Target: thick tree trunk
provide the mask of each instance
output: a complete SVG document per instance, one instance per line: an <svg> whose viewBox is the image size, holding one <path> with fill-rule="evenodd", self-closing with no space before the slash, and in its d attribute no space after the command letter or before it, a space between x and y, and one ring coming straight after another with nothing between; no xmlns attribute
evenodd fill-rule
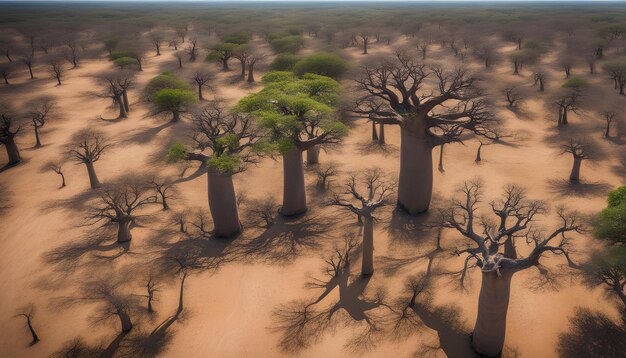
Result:
<svg viewBox="0 0 626 358"><path fill-rule="evenodd" d="M255 82L254 73L254 65L249 65L248 68L248 75L247 82L249 83L253 83Z"/></svg>
<svg viewBox="0 0 626 358"><path fill-rule="evenodd" d="M223 71L228 71L230 70L228 64L228 60L222 60L223 67Z"/></svg>
<svg viewBox="0 0 626 358"><path fill-rule="evenodd" d="M424 212L428 210L432 194L433 175L432 160L432 149L425 139L420 138L403 128L401 134L400 172L398 190L398 206L412 215L416 215Z"/></svg>
<svg viewBox="0 0 626 358"><path fill-rule="evenodd" d="M214 224L214 235L217 237L230 237L241 231L241 225L239 219L236 196L232 179L232 175L220 173L217 169L208 167L208 202Z"/></svg>
<svg viewBox="0 0 626 358"><path fill-rule="evenodd" d="M570 175L569 180L574 182L578 182L579 181L580 173L580 169L582 161L582 158L580 158L574 157L574 161L572 169Z"/></svg>
<svg viewBox="0 0 626 358"><path fill-rule="evenodd" d="M372 141L378 141L378 135L376 127L376 122L374 121L372 121Z"/></svg>
<svg viewBox="0 0 626 358"><path fill-rule="evenodd" d="M542 92L544 92L544 83L543 79L540 79L539 82L540 88L538 89Z"/></svg>
<svg viewBox="0 0 626 358"><path fill-rule="evenodd" d="M384 145L385 143L385 136L384 127L384 123L380 122L379 125L379 140L378 138L379 144Z"/></svg>
<svg viewBox="0 0 626 358"><path fill-rule="evenodd" d="M100 183L96 174L93 162L86 162L85 165L86 165L89 177L90 185L92 189L95 189L100 187Z"/></svg>
<svg viewBox="0 0 626 358"><path fill-rule="evenodd" d="M118 118L128 118L128 116L126 110L124 101L122 97L116 98L119 108L119 113Z"/></svg>
<svg viewBox="0 0 626 358"><path fill-rule="evenodd" d="M131 330L133 326L131 320L129 316L126 312L122 310L118 310L117 314L118 314L120 320L122 332L126 333L130 331Z"/></svg>
<svg viewBox="0 0 626 358"><path fill-rule="evenodd" d="M557 126L561 126L562 124L563 113L563 109L561 105L560 107L559 105L558 116Z"/></svg>
<svg viewBox="0 0 626 358"><path fill-rule="evenodd" d="M36 139L36 143L35 147L37 147L37 148L42 146L40 139L39 132L39 125L36 123L34 123L34 130Z"/></svg>
<svg viewBox="0 0 626 358"><path fill-rule="evenodd" d="M373 229L373 217L364 217L364 221L362 249L362 275L366 276L374 274L374 267L373 258L374 252Z"/></svg>
<svg viewBox="0 0 626 358"><path fill-rule="evenodd" d="M124 91L123 89L122 95L124 106L126 113L130 112L130 107L128 95L126 88Z"/></svg>
<svg viewBox="0 0 626 358"><path fill-rule="evenodd" d="M607 122L605 130L605 138L609 138L610 136L610 124L611 123Z"/></svg>
<svg viewBox="0 0 626 358"><path fill-rule="evenodd" d="M319 163L319 157L320 149L319 145L317 145L312 147L307 150L307 165L314 165Z"/></svg>
<svg viewBox="0 0 626 358"><path fill-rule="evenodd" d="M283 154L284 185L283 192L283 204L281 210L281 214L285 216L294 216L303 213L307 210L303 163L302 156L302 152L296 148L287 153Z"/></svg>
<svg viewBox="0 0 626 358"><path fill-rule="evenodd" d="M368 54L368 41L366 38L363 42L363 54Z"/></svg>
<svg viewBox="0 0 626 358"><path fill-rule="evenodd" d="M482 272L482 280L478 306L478 313L476 322L472 336L472 342L474 350L481 354L488 356L496 356L501 353L504 345L506 326L506 317L508 308L510 292L510 287L512 274L507 272L503 272L500 278L496 271Z"/></svg>
<svg viewBox="0 0 626 358"><path fill-rule="evenodd" d="M200 101L203 101L204 100L202 88L203 86L200 84L198 84L198 97Z"/></svg>
<svg viewBox="0 0 626 358"><path fill-rule="evenodd" d="M9 161L8 165L13 165L18 164L21 160L21 156L18 148L13 138L9 137L6 142L5 145Z"/></svg>
<svg viewBox="0 0 626 358"><path fill-rule="evenodd" d="M172 122L176 122L175 123L180 121L180 112L177 110L173 110L172 113L173 117L172 118Z"/></svg>
<svg viewBox="0 0 626 358"><path fill-rule="evenodd" d="M130 226L132 222L133 221L129 218L121 218L118 222L118 228L117 241L118 243L122 243L131 241L132 237L131 231L130 230Z"/></svg>
<svg viewBox="0 0 626 358"><path fill-rule="evenodd" d="M568 112L567 108L564 108L563 111L561 123L563 125L567 125L568 123Z"/></svg>
<svg viewBox="0 0 626 358"><path fill-rule="evenodd" d="M182 65L182 59L180 56L178 59L179 68L180 68L184 67Z"/></svg>

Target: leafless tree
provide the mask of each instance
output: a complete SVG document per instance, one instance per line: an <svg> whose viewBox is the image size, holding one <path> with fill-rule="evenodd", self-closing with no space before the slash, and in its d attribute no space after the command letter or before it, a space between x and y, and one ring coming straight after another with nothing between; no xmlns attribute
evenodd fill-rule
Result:
<svg viewBox="0 0 626 358"><path fill-rule="evenodd" d="M160 291L157 279L154 274L150 271L145 275L143 283L144 288L146 292L144 296L147 301L147 310L150 314L154 312L153 306L153 302L157 300L155 296L158 291Z"/></svg>
<svg viewBox="0 0 626 358"><path fill-rule="evenodd" d="M612 123L615 121L615 116L616 118L617 113L609 110L610 111L605 111L603 116L606 124L605 129L604 137L606 138L610 138L610 132Z"/></svg>
<svg viewBox="0 0 626 358"><path fill-rule="evenodd" d="M50 68L49 68L51 76L57 80L58 85L62 84L61 80L65 72L65 69L63 64L60 60L52 59L49 64Z"/></svg>
<svg viewBox="0 0 626 358"><path fill-rule="evenodd" d="M187 47L187 52L189 56L189 61L191 62L195 62L198 54L197 41L196 39L190 39L189 42L190 43Z"/></svg>
<svg viewBox="0 0 626 358"><path fill-rule="evenodd" d="M582 95L581 91L578 89L568 89L557 94L554 103L556 106L558 111L558 115L557 126L568 125L568 116L569 112L575 113L577 114L580 109L579 106Z"/></svg>
<svg viewBox="0 0 626 358"><path fill-rule="evenodd" d="M213 75L207 72L196 72L194 75L193 79L196 83L198 87L198 97L200 101L204 100L203 92L203 88L206 88L211 89L211 88L208 84L209 82L213 80Z"/></svg>
<svg viewBox="0 0 626 358"><path fill-rule="evenodd" d="M149 35L150 41L156 52L156 56L160 56L161 54L160 50L161 48L161 43L165 40L163 39L163 35L160 31L156 31L154 32L153 32Z"/></svg>
<svg viewBox="0 0 626 358"><path fill-rule="evenodd" d="M454 200L449 208L442 210L443 219L442 226L454 229L473 245L456 249L456 255L466 255L464 273L472 261L482 270L482 279L477 318L472 337L473 348L479 353L490 356L498 355L503 349L509 297L512 275L535 266L545 271L539 260L547 253L564 256L570 266L577 267L570 258L568 250L569 238L567 234L573 232L581 232L583 228L575 215L560 207L557 212L560 224L554 231L546 232L537 229L532 225L538 217L548 212L544 201L528 200L524 189L516 185L506 185L502 199L490 203L491 211L497 218L496 223L479 214L478 209L482 199L482 183L478 180L462 183L459 189L459 198ZM531 246L528 253L525 257L517 250L518 237Z"/></svg>
<svg viewBox="0 0 626 358"><path fill-rule="evenodd" d="M178 211L173 213L171 218L172 222L179 226L179 232L184 233L188 232L187 231L186 225L189 214L187 211Z"/></svg>
<svg viewBox="0 0 626 358"><path fill-rule="evenodd" d="M97 304L97 312L94 318L96 323L106 322L115 316L120 321L121 333L128 333L133 327L131 316L138 306L137 297L134 295L126 293L122 291L123 283L115 280L115 278L104 278L94 280L86 283L81 291L81 303L93 303Z"/></svg>
<svg viewBox="0 0 626 358"><path fill-rule="evenodd" d="M368 171L361 176L352 175L345 185L347 190L342 194L336 194L330 202L333 205L348 209L364 221L362 251L363 249L362 272L363 275L371 275L374 271L373 253L374 249L374 222L374 212L379 208L387 204L390 196L396 186L384 179L382 172L376 169ZM363 185L365 189L365 194L362 194L357 186ZM359 204L353 204L352 200L356 200Z"/></svg>
<svg viewBox="0 0 626 358"><path fill-rule="evenodd" d="M104 137L100 132L89 130L84 130L75 134L72 141L73 143L67 148L67 155L76 162L85 164L88 172L91 188L94 189L98 188L100 184L94 168L94 163L99 160L103 152L107 150L111 145L107 143Z"/></svg>
<svg viewBox="0 0 626 358"><path fill-rule="evenodd" d="M12 76L14 69L14 67L12 63L5 63L0 65L0 77L1 75L3 79L5 83L5 84L9 85L10 83L8 78Z"/></svg>
<svg viewBox="0 0 626 358"><path fill-rule="evenodd" d="M35 147L41 147L42 145L40 139L40 128L44 126L53 116L56 105L56 101L51 97L44 96L44 97L39 98L30 103L28 115L30 116L34 129L36 141Z"/></svg>
<svg viewBox="0 0 626 358"><path fill-rule="evenodd" d="M163 210L168 210L169 206L167 200L171 198L174 184L171 180L155 177L150 180L149 184L153 187L156 192L155 198L158 198L157 201L158 202L160 198L160 201Z"/></svg>
<svg viewBox="0 0 626 358"><path fill-rule="evenodd" d="M585 141L578 139L572 138L568 144L562 145L562 154L571 154L573 158L573 166L570 175L569 180L572 182L578 182L580 179L580 171L581 165L583 160L587 160L592 158L590 151L589 145Z"/></svg>
<svg viewBox="0 0 626 358"><path fill-rule="evenodd" d="M61 188L65 187L66 185L65 177L63 172L62 169L62 164L58 162L52 162L48 164L47 167L48 168L57 174L61 176L62 181Z"/></svg>
<svg viewBox="0 0 626 358"><path fill-rule="evenodd" d="M149 194L149 189L144 183L136 181L131 178L124 178L115 183L106 185L99 190L99 194L100 198L99 202L90 209L87 215L89 222L93 224L102 223L105 225L112 223L117 224L117 242L120 243L128 242L132 239L131 226L135 221L137 217L135 212L142 207L156 202L156 197Z"/></svg>
<svg viewBox="0 0 626 358"><path fill-rule="evenodd" d="M506 101L508 102L508 106L511 107L515 107L524 99L518 88L514 86L509 86L511 87L506 87L503 91L506 97Z"/></svg>
<svg viewBox="0 0 626 358"><path fill-rule="evenodd" d="M185 36L187 35L188 31L188 27L187 25L183 25L176 28L176 33L181 39L181 43L185 43Z"/></svg>
<svg viewBox="0 0 626 358"><path fill-rule="evenodd" d="M545 73L541 72L535 72L533 76L534 80L534 85L535 85L539 84L539 91L544 92L545 88L545 83L546 77Z"/></svg>
<svg viewBox="0 0 626 358"><path fill-rule="evenodd" d="M16 316L23 317L26 319L27 326L31 335L32 339L30 344L33 345L40 341L40 339L35 330L32 323L33 318L35 313L35 307L32 303L28 305L19 309Z"/></svg>
<svg viewBox="0 0 626 358"><path fill-rule="evenodd" d="M21 58L22 62L27 66L29 71L30 77L32 79L34 79L33 71L34 61L34 55L28 54L21 56Z"/></svg>
<svg viewBox="0 0 626 358"><path fill-rule="evenodd" d="M67 61L72 65L72 68L76 68L79 66L79 62L82 58L83 53L81 45L74 40L69 40L66 44L66 48L64 52L64 56Z"/></svg>
<svg viewBox="0 0 626 358"><path fill-rule="evenodd" d="M17 165L21 160L19 149L15 141L16 136L19 134L22 126L15 118L9 108L0 108L0 143L5 146L9 160L8 165Z"/></svg>
<svg viewBox="0 0 626 358"><path fill-rule="evenodd" d="M432 193L432 149L442 143L460 142L462 134L469 132L482 136L490 136L490 126L495 120L475 86L475 80L465 69L459 68L447 70L437 66L430 66L414 62L409 54L397 52L394 60L381 62L373 65L366 65L363 69L363 74L356 82L359 97L353 111L386 124L399 124L401 129L401 158L398 191L398 205L414 215L428 210ZM434 77L435 88L426 88L431 77Z"/></svg>
<svg viewBox="0 0 626 358"><path fill-rule="evenodd" d="M268 228L274 225L279 206L275 199L275 197L271 195L267 195L264 199L252 202L248 210L250 214L255 216L261 219L263 223L263 227Z"/></svg>
<svg viewBox="0 0 626 358"><path fill-rule="evenodd" d="M335 245L334 252L324 259L327 265L325 269L325 273L332 278L337 278L343 274L349 268L351 256L353 252L358 245L358 241L353 237L343 239L342 245Z"/></svg>
<svg viewBox="0 0 626 358"><path fill-rule="evenodd" d="M331 182L333 177L337 176L338 172L335 163L330 162L318 168L316 172L318 179L317 183L320 188L327 189Z"/></svg>

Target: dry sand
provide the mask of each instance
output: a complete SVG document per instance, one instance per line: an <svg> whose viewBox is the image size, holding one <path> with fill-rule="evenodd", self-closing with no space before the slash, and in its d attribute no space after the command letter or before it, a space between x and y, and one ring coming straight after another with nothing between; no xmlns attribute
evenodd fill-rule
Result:
<svg viewBox="0 0 626 358"><path fill-rule="evenodd" d="M82 95L94 86L93 76L112 66L105 59L85 61L78 69L69 70L62 86L57 86L42 67L35 68L36 80L26 80L26 73L19 73L11 86L0 86L0 96L19 110L30 99L43 94L56 96L60 109L58 117L42 129L43 148L33 149L34 135L27 125L18 141L25 162L0 174L0 181L10 190L10 208L0 220L0 357L44 357L57 350L65 342L80 334L88 343L108 345L117 335L118 321L92 325L93 305L62 306L59 297L76 296L82 280L128 265L134 266L149 259L156 242L176 242L177 234L163 235L163 227L173 228L168 215L155 206L144 211L150 215L143 226L135 228L129 254L110 260L85 259L89 264L67 275L43 258L48 251L84 239L88 229L81 227L81 205L68 206L67 201L89 191L85 167L67 162L63 166L69 186L59 190L60 177L49 171L40 171L47 161L60 158L72 134L85 127L102 129L115 145L95 166L103 183L128 173L178 175L181 167L165 163L163 157L168 144L189 134L189 121L171 126L166 121L146 116L148 110L144 103L134 103L128 120L108 122L97 118L117 116L109 101ZM169 328L171 340L162 352L165 357L274 357L288 354L278 347L282 332L273 329L272 311L293 300L311 300L323 291L304 286L312 277L323 278L323 256L345 237L360 232L353 216L323 204L323 196L315 188L315 172L306 170L310 210L302 219L278 224L265 237L266 251L224 265L216 272L191 273L186 283L184 315ZM553 120L548 120L542 94L536 91L522 107L523 115L516 116L500 101L495 109L506 130L519 135L513 146L491 145L483 147L483 161L477 165L474 161L477 140L445 146L444 173L435 170L434 208L442 206L461 181L479 176L485 181L485 202L497 197L505 183L518 183L528 188L529 197L545 200L552 208L562 204L590 215L604 208L606 193L624 181L615 170L619 145L601 138L602 120L592 113L572 116L569 131L583 133L594 139L605 154L596 161L583 163L584 190L572 192L565 183L571 167L571 157L559 155L558 144L551 139L556 132ZM418 355L459 356L455 343L468 338L449 327L454 323L469 333L475 318L480 277L479 270L473 269L467 289L460 291L454 278L445 275L437 279L431 309L435 313L416 334L398 341L383 336L365 352L355 352L344 346L365 326L360 322L324 333L317 342L297 353L302 357L343 356L388 357ZM507 326L506 353L516 352L522 357L554 357L558 334L568 331L568 319L578 305L617 314L599 289L591 290L581 285L577 279L560 278L560 290L530 289L537 272L532 269L517 275L514 279ZM364 289L370 298L380 286L387 291L386 300L391 301L400 294L405 277L425 270L429 260L420 257L432 250L436 233L414 228L425 218L409 219L387 207L380 211L375 230L375 262L377 270ZM343 175L376 166L397 177L399 158L399 130L389 125L386 129L387 144L385 151L370 143L370 123L359 119L342 146L322 153L321 163L336 162ZM233 60L231 73L219 73L217 65L198 62L178 71L172 51L165 49L160 57L149 56L131 94L131 102L138 102L138 92L148 80L167 68L188 79L196 69L213 68L218 76L209 95L233 101L261 87L226 83L238 73L238 63ZM265 159L256 167L234 177L237 190L246 192L249 201L270 194L280 200L282 189L282 166L279 160ZM177 197L170 202L173 209L206 208L206 175L194 175L195 166L186 171L185 180L176 185ZM137 319L135 331L149 332L175 312L178 298L178 280L165 281L155 304L156 317ZM32 301L38 309L33 323L42 341L29 348L29 335L22 318L13 317L19 306ZM527 87L532 83L528 69L519 77L510 76L510 66L506 62L487 74L496 81L518 81ZM445 252L434 256L433 267L440 271L460 270L463 260ZM359 305L358 262L354 262L352 279L356 283L342 298L347 305ZM254 241L264 230L250 226L236 242ZM450 248L460 245L457 234L444 231L443 247ZM618 97L600 74L592 79L609 96ZM576 249L593 245L593 238L579 234L574 242ZM364 57L357 48L346 50L354 66ZM458 309L444 321L436 317L445 305ZM386 258L407 258L407 264L392 270ZM390 52L387 46L372 44L369 56ZM432 57L449 60L450 52L433 47ZM337 288L323 300L327 306L340 298ZM547 215L539 223L548 228L556 223L553 215ZM545 266L554 267L563 263L559 257L544 260ZM555 79L563 76L555 67L550 74ZM339 190L340 177L330 187ZM547 93L558 86L555 80L549 86ZM259 66L256 79L261 77L263 68ZM0 164L7 161L2 149ZM574 70L585 77L583 67ZM142 294L139 284L131 287ZM574 259L585 259L579 252ZM436 163L438 151L432 152Z"/></svg>

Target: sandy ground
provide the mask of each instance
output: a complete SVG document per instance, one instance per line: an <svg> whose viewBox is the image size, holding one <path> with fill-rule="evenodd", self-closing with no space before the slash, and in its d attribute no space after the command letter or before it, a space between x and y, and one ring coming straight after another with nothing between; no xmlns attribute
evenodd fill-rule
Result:
<svg viewBox="0 0 626 358"><path fill-rule="evenodd" d="M69 186L60 190L57 174L41 169L47 161L60 159L73 133L83 128L99 128L115 146L96 163L96 169L103 183L129 173L168 175L177 180L173 209L206 208L206 176L192 167L180 178L181 167L163 160L169 142L187 139L190 121L170 126L165 119L151 118L144 103L133 103L130 117L122 121L103 121L117 116L109 101L84 95L95 86L93 76L112 66L105 60L89 60L69 72L62 86L57 86L40 65L35 70L36 80L26 80L26 73L16 74L13 86L0 86L0 97L20 111L28 100L44 94L56 96L60 109L57 117L42 129L43 148L35 149L32 128L26 125L18 141L25 162L0 174L0 182L8 187L10 209L0 217L0 352L1 357L45 357L60 348L63 343L79 335L90 344L107 347L119 331L117 320L93 325L94 304L64 305L62 297L76 297L82 281L126 267L134 268L153 259L158 243L189 242L164 228L175 229L167 213L150 206L141 227L134 228L129 252L114 259L115 249L102 249L102 259L87 253L73 272L46 260L46 252L87 238L90 230L79 225L90 196L85 167L67 161L63 167ZM281 221L268 232L250 225L234 242L212 244L212 239L192 239L210 252L221 245L232 247L259 244L262 249L223 265L216 271L192 272L185 284L184 314L167 329L168 342L156 351L170 357L273 357L290 354L279 346L284 330L278 328L272 313L287 302L315 299L323 290L306 287L313 277L323 279L324 257L345 237L360 233L353 216L323 204L325 194L316 189L314 169L306 169L310 210L304 217L294 221ZM554 119L549 121L542 94L531 89L532 96L517 114L507 109L503 100L494 107L506 131L517 134L511 145L485 145L479 166L474 162L477 140L445 146L444 172L435 171L435 194L432 208L442 207L461 181L479 176L485 181L485 201L496 199L505 183L517 183L527 187L529 197L545 200L553 209L562 204L590 215L602 209L607 192L624 181L615 168L618 164L619 141L601 140L602 120L588 111L571 117L571 126L561 136L587 134L604 153L596 161L583 163L584 184L575 190L566 184L572 158L559 155ZM295 354L303 357L338 356L390 357L415 355L467 356L457 343L465 341L475 319L480 277L475 268L464 291L451 274L437 277L431 301L424 305L423 326L402 340L385 335L374 336L364 352L347 346L366 326L345 312L334 330L319 330L320 338ZM391 302L401 294L405 277L425 271L429 263L440 272L460 270L463 260L444 252L425 257L434 247L435 233L420 226L427 218L408 218L388 207L380 211L375 233L377 271L367 283L358 278L359 261L353 264L349 288L340 295L336 288L324 300L323 305L331 305L338 300L348 307L359 307L381 288L386 291L385 300ZM582 286L577 278L559 277L560 289L536 287L537 270L531 269L514 277L508 320L505 355L527 357L553 357L559 334L568 331L568 319L578 305L617 314L599 289L591 290ZM322 152L321 163L336 162L342 175L377 166L393 177L398 175L399 130L389 125L386 129L387 144L384 149L370 143L370 123L359 119L341 147ZM172 51L166 49L160 57L150 55L131 92L131 102L137 102L139 91L149 79L168 68L189 80L195 69L212 68L217 76L210 96L233 101L261 87L228 82L237 72L238 64L233 60L231 73L219 73L217 65L198 62L178 71ZM236 189L247 194L242 208L269 193L279 202L282 190L282 164L269 158L235 178ZM164 280L155 305L156 315L136 314L136 327L121 345L128 344L136 332L150 332L175 312L178 301L178 279ZM29 348L29 335L22 318L14 317L17 308L32 301L37 308L34 324L42 341ZM528 88L533 82L527 69L520 78L511 76L508 62L485 74L485 81L516 81ZM581 67L573 71L588 78L610 97L618 98L601 74L590 78ZM592 238L579 234L574 241L576 261L586 259L581 249L593 245ZM443 233L443 246L451 250L461 242L451 230ZM346 50L353 66L363 59L359 49ZM450 59L450 52L433 47L432 59ZM372 44L369 57L390 51L387 46ZM545 216L539 223L547 228L556 224L553 214ZM143 294L140 284L129 274L130 290ZM563 261L550 257L543 264L555 268ZM549 74L556 80L563 76L555 67ZM339 191L342 176L330 185ZM547 93L559 85L554 79L548 86ZM7 161L2 149L0 164ZM433 152L435 164L439 154L436 148ZM263 68L259 66L257 78L261 77Z"/></svg>

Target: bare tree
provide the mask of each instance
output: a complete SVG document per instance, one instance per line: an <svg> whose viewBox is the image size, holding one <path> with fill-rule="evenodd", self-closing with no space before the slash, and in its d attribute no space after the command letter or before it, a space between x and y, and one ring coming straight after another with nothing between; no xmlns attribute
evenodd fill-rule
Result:
<svg viewBox="0 0 626 358"><path fill-rule="evenodd" d="M80 337L77 337L67 342L61 348L50 356L52 358L99 358L102 354L102 347L92 347L88 346L86 342Z"/></svg>
<svg viewBox="0 0 626 358"><path fill-rule="evenodd" d="M32 121L32 124L34 128L36 143L35 147L41 147L42 145L40 139L40 128L44 126L52 116L56 106L56 102L53 98L49 97L42 97L35 100L30 104L29 109L29 115Z"/></svg>
<svg viewBox="0 0 626 358"><path fill-rule="evenodd" d="M191 62L195 62L198 54L197 44L197 40L195 39L190 39L189 42L190 43L187 48L187 52L189 56L189 61Z"/></svg>
<svg viewBox="0 0 626 358"><path fill-rule="evenodd" d="M52 162L48 164L47 167L48 168L57 174L61 176L62 182L61 186L60 187L62 188L66 186L66 183L64 174L62 170L62 164L58 162Z"/></svg>
<svg viewBox="0 0 626 358"><path fill-rule="evenodd" d="M131 320L131 315L138 305L137 299L135 295L124 293L121 289L123 285L121 282L114 282L112 277L104 279L99 279L86 283L82 289L82 302L87 303L91 302L97 304L97 312L95 318L96 323L105 322L116 316L119 320L122 333L127 333L133 328L133 324Z"/></svg>
<svg viewBox="0 0 626 358"><path fill-rule="evenodd" d="M0 108L0 143L5 146L9 160L8 165L17 165L21 160L21 158L19 150L15 140L20 131L22 126L15 119L9 108Z"/></svg>
<svg viewBox="0 0 626 358"><path fill-rule="evenodd" d="M335 163L330 162L318 168L316 172L318 179L317 183L319 187L324 188L322 189L327 189L331 182L333 177L337 176L338 172Z"/></svg>
<svg viewBox="0 0 626 358"><path fill-rule="evenodd" d="M534 85L535 85L539 84L539 90L540 92L544 92L545 88L545 83L546 77L545 73L541 72L535 72L533 76L534 80Z"/></svg>
<svg viewBox="0 0 626 358"><path fill-rule="evenodd" d="M33 71L34 59L34 55L28 54L23 56L22 56L21 60L28 68L31 80L32 79L34 79Z"/></svg>
<svg viewBox="0 0 626 358"><path fill-rule="evenodd" d="M185 43L185 36L187 35L188 31L188 25L184 25L176 28L176 33L181 39L181 43Z"/></svg>
<svg viewBox="0 0 626 358"><path fill-rule="evenodd" d="M149 188L143 183L124 178L117 183L109 184L105 186L99 191L100 199L98 203L91 208L87 215L90 223L94 224L102 222L106 225L112 223L117 224L117 242L120 243L128 242L132 239L131 226L135 221L137 217L135 211L142 207L156 202L155 196L148 194Z"/></svg>
<svg viewBox="0 0 626 358"><path fill-rule="evenodd" d="M432 149L442 143L460 142L462 133L470 132L483 136L489 136L489 126L494 120L479 92L475 89L474 80L464 69L459 68L448 71L440 67L416 63L406 53L398 52L393 61L385 61L378 64L364 66L363 76L356 81L360 97L353 111L368 116L386 124L399 124L401 129L401 140L400 173L398 189L398 205L413 215L428 211L432 194ZM435 89L426 89L426 80L433 77L436 82Z"/></svg>
<svg viewBox="0 0 626 358"><path fill-rule="evenodd" d="M23 317L26 319L27 326L31 335L32 339L30 344L33 345L40 341L40 339L35 330L33 326L32 322L35 312L35 307L32 303L28 305L19 309L16 316Z"/></svg>
<svg viewBox="0 0 626 358"><path fill-rule="evenodd" d="M503 91L504 94L509 107L517 107L518 104L524 99L518 88L514 86L509 86L511 87L506 87Z"/></svg>
<svg viewBox="0 0 626 358"><path fill-rule="evenodd" d="M491 211L497 218L497 224L479 215L478 210L482 197L482 183L478 180L463 183L459 189L460 198L453 200L450 208L442 210L443 220L443 227L454 229L474 245L455 250L457 255L466 255L464 273L472 261L482 270L482 280L478 306L478 314L472 337L473 348L479 353L489 356L495 356L501 352L504 344L506 320L512 278L515 273L540 265L540 259L547 253L564 256L570 266L576 267L570 258L567 247L570 239L566 233L573 232L581 232L583 228L578 222L576 215L561 208L557 211L560 224L555 230L547 233L536 229L532 225L540 215L547 213L546 205L541 201L527 200L524 188L514 185L505 186L502 199L490 203ZM531 246L527 255L523 257L517 249L517 238L521 238ZM481 227L475 227L477 222Z"/></svg>
<svg viewBox="0 0 626 358"><path fill-rule="evenodd" d="M381 170L370 170L361 176L352 175L346 184L346 191L342 194L336 194L329 204L348 209L364 221L362 248L363 252L362 267L362 275L371 275L374 271L373 250L374 252L374 212L379 208L387 204L389 197L392 193L395 186L384 179ZM362 194L356 186L363 185L366 193ZM360 203L355 205L351 201L355 199Z"/></svg>
<svg viewBox="0 0 626 358"><path fill-rule="evenodd" d="M275 199L273 195L267 195L264 199L256 201L252 203L248 210L250 214L260 218L263 222L265 228L269 228L275 224L275 217L278 212L279 206Z"/></svg>
<svg viewBox="0 0 626 358"><path fill-rule="evenodd" d="M184 233L188 232L187 231L186 224L187 224L188 214L190 214L186 211L178 211L174 213L173 213L171 218L172 222L179 226L179 232Z"/></svg>
<svg viewBox="0 0 626 358"><path fill-rule="evenodd" d="M67 47L64 52L64 56L67 61L72 65L72 68L77 68L82 57L82 49L81 45L74 40L69 40L66 44Z"/></svg>
<svg viewBox="0 0 626 358"><path fill-rule="evenodd" d="M149 184L155 189L156 193L155 199L161 203L163 210L168 210L169 206L167 200L171 198L174 184L171 180L154 177L150 180Z"/></svg>
<svg viewBox="0 0 626 358"><path fill-rule="evenodd" d="M99 160L103 152L107 150L111 145L106 142L104 137L100 132L88 130L83 130L74 135L73 142L67 149L67 155L76 162L85 164L88 172L91 188L94 189L100 187L100 183L96 174L94 166L94 163Z"/></svg>
<svg viewBox="0 0 626 358"><path fill-rule="evenodd" d="M200 101L204 100L203 92L203 88L209 88L210 90L210 86L208 85L209 81L213 81L213 75L207 72L196 72L194 75L193 79L196 83L198 87L198 97Z"/></svg>
<svg viewBox="0 0 626 358"><path fill-rule="evenodd" d="M606 138L610 138L610 132L612 123L615 121L615 116L616 118L617 113L613 111L605 111L604 114L604 119L606 124L605 128L604 137Z"/></svg>
<svg viewBox="0 0 626 358"><path fill-rule="evenodd" d="M10 83L8 78L12 76L14 69L14 67L12 63L5 63L0 65L0 77L1 75L3 79L5 83L5 84L9 85Z"/></svg>
<svg viewBox="0 0 626 358"><path fill-rule="evenodd" d="M154 312L153 306L153 302L157 300L156 299L155 294L160 290L155 276L152 272L148 272L145 276L143 285L146 291L145 297L147 301L147 310L150 314Z"/></svg>
<svg viewBox="0 0 626 358"><path fill-rule="evenodd" d="M54 59L52 60L51 60L49 64L50 68L50 72L51 76L57 80L58 85L62 84L61 80L65 72L65 69L63 63L58 60Z"/></svg>
<svg viewBox="0 0 626 358"><path fill-rule="evenodd" d="M558 114L557 126L568 125L568 116L569 112L575 113L577 114L579 110L579 106L582 95L581 91L577 89L570 89L560 93L557 96L553 103L557 106Z"/></svg>
<svg viewBox="0 0 626 358"><path fill-rule="evenodd" d="M580 171L581 165L583 160L587 160L592 158L590 152L589 145L585 142L581 140L572 138L568 144L562 145L562 154L571 154L573 158L573 166L570 175L569 180L572 182L578 182L580 179Z"/></svg>
<svg viewBox="0 0 626 358"><path fill-rule="evenodd" d="M157 32L152 32L149 37L150 37L150 41L156 52L156 56L160 56L161 54L160 50L161 48L161 44L164 40L163 35L160 31L155 31Z"/></svg>

